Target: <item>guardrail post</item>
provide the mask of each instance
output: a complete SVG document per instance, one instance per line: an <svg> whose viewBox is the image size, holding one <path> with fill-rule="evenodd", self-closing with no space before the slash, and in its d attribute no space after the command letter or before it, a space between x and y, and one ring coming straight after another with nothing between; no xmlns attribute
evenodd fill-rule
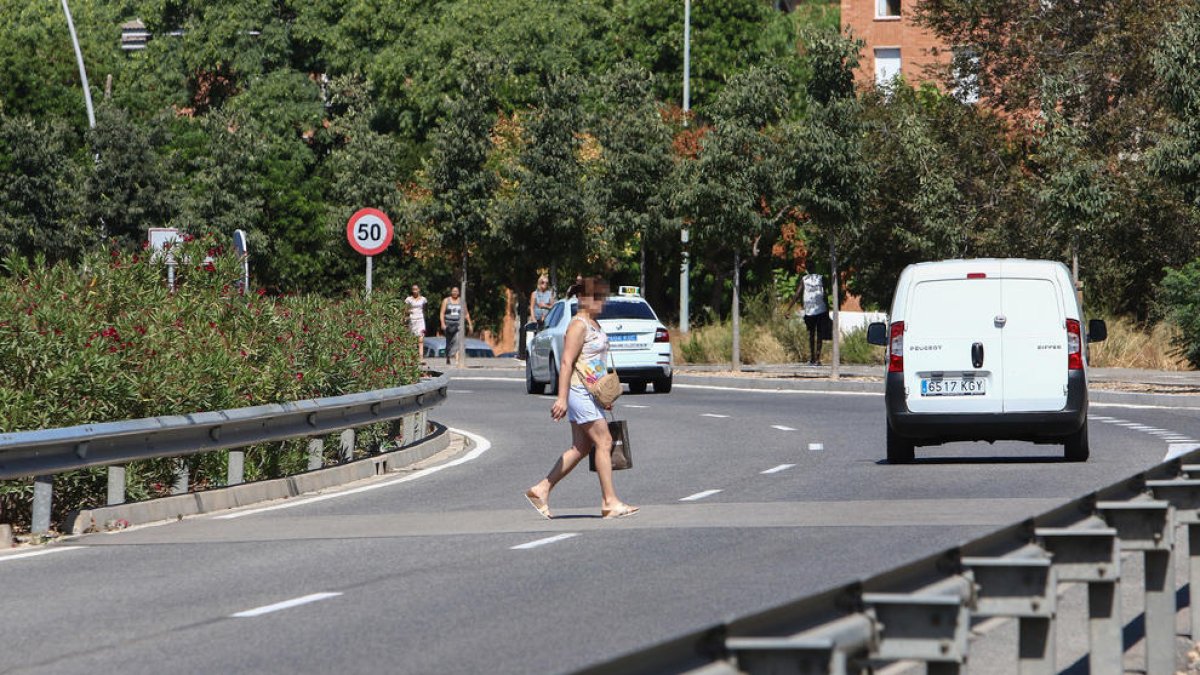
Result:
<svg viewBox="0 0 1200 675"><path fill-rule="evenodd" d="M114 465L107 468L107 497L106 504L111 506L125 503L126 499L126 468L123 466Z"/></svg>
<svg viewBox="0 0 1200 675"><path fill-rule="evenodd" d="M1174 525L1187 525L1187 534L1189 563L1188 568L1189 608L1191 632L1194 641L1200 639L1200 592L1194 589L1200 588L1200 480L1192 479L1177 479L1173 480L1146 480L1146 486L1155 498L1170 502L1175 509ZM1200 473L1200 467L1189 465L1183 467L1185 474Z"/></svg>
<svg viewBox="0 0 1200 675"><path fill-rule="evenodd" d="M188 493L189 485L189 476L187 464L182 460L176 460L175 480L172 486L171 493L176 495Z"/></svg>
<svg viewBox="0 0 1200 675"><path fill-rule="evenodd" d="M324 442L324 438L310 438L308 441L308 470L314 470L322 468L323 464Z"/></svg>
<svg viewBox="0 0 1200 675"><path fill-rule="evenodd" d="M227 485L237 485L244 482L244 451L236 450L232 450L228 452L227 461Z"/></svg>
<svg viewBox="0 0 1200 675"><path fill-rule="evenodd" d="M346 429L341 432L340 437L340 451L339 462L346 463L353 459L355 444L355 438L356 434L354 429Z"/></svg>
<svg viewBox="0 0 1200 675"><path fill-rule="evenodd" d="M1052 675L1057 672L1055 668L1056 646L1054 629L1057 577L1051 562L1044 552L1036 549L1030 552L1032 556L1010 556L995 558L966 557L962 559L962 565L969 570L976 585L976 605L973 615L979 617L997 616L1018 618L1018 663L1020 675Z"/></svg>
<svg viewBox="0 0 1200 675"><path fill-rule="evenodd" d="M35 476L34 483L34 493L32 507L31 533L40 534L49 531L53 496L53 475Z"/></svg>
<svg viewBox="0 0 1200 675"><path fill-rule="evenodd" d="M879 642L871 652L871 658L885 660L915 660L925 662L929 674L946 675L958 673L966 659L970 613L968 605L972 600L972 586L964 577L956 577L913 594L869 593L861 596L867 613L878 625Z"/></svg>
<svg viewBox="0 0 1200 675"><path fill-rule="evenodd" d="M819 673L831 675L848 675L861 672L863 668L854 663L856 657L865 656L876 638L874 623L865 615L855 614L835 621L813 630L787 637L730 637L725 640L726 650L732 653L738 673Z"/></svg>
<svg viewBox="0 0 1200 675"><path fill-rule="evenodd" d="M1173 508L1169 502L1158 500L1137 500L1124 502L1099 502L1096 506L1097 510L1111 526L1117 529L1122 551L1144 552L1144 569L1146 665L1147 675L1170 675L1175 672L1175 617L1176 611L1172 552L1173 542Z"/></svg>
<svg viewBox="0 0 1200 675"><path fill-rule="evenodd" d="M1122 675L1123 636L1119 602L1120 558L1116 530L1108 527L1087 527L1083 528L1036 528L1035 533L1042 546L1052 554L1052 562L1059 582L1086 582L1088 587L1089 643L1089 672L1093 675Z"/></svg>

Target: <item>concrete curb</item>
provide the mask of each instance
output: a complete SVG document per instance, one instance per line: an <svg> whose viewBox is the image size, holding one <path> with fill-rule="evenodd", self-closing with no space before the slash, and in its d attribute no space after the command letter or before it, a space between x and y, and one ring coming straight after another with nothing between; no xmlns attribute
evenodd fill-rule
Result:
<svg viewBox="0 0 1200 675"><path fill-rule="evenodd" d="M68 516L65 533L80 534L104 530L108 522L122 519L129 525L143 524L230 509L268 501L293 497L399 470L433 456L449 447L451 435L445 426L436 426L434 433L422 441L395 451L383 453L349 463L311 471L291 476L139 502L81 510Z"/></svg>
<svg viewBox="0 0 1200 675"><path fill-rule="evenodd" d="M14 544L12 526L8 524L0 524L0 549L12 548Z"/></svg>

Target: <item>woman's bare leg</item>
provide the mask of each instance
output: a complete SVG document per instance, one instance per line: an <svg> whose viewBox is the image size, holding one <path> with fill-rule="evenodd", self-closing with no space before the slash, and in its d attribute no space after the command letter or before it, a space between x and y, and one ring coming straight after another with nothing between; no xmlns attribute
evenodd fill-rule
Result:
<svg viewBox="0 0 1200 675"><path fill-rule="evenodd" d="M611 456L612 440L606 421L602 419L585 425L586 432L594 445L594 459L602 493L602 510L609 510L619 507L622 503L615 493L612 477L612 465Z"/></svg>
<svg viewBox="0 0 1200 675"><path fill-rule="evenodd" d="M527 494L534 497L543 503L547 503L550 492L557 483L574 469L583 458L590 454L592 446L592 441L583 427L587 426L572 422L571 426L572 434L572 446L562 454L545 478L537 484L528 489Z"/></svg>

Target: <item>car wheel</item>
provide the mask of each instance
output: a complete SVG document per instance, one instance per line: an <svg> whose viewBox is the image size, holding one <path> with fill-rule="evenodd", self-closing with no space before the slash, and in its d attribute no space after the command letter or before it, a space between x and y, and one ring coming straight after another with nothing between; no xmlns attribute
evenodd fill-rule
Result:
<svg viewBox="0 0 1200 675"><path fill-rule="evenodd" d="M1066 461L1075 462L1084 462L1089 458L1090 452L1088 436L1087 424L1085 419L1083 426L1075 433L1067 437L1064 443L1064 453Z"/></svg>
<svg viewBox="0 0 1200 675"><path fill-rule="evenodd" d="M555 358L551 358L549 365L549 370L550 380L548 384L549 386L549 395L558 395L559 376Z"/></svg>
<svg viewBox="0 0 1200 675"><path fill-rule="evenodd" d="M526 360L525 376L527 391L528 394L543 394L545 389L545 385L536 381L533 376L532 358Z"/></svg>
<svg viewBox="0 0 1200 675"><path fill-rule="evenodd" d="M890 424L888 424L886 440L887 448L887 459L890 464L901 464L913 462L914 457L914 445L911 440L898 435L893 430Z"/></svg>
<svg viewBox="0 0 1200 675"><path fill-rule="evenodd" d="M655 393L668 393L671 391L673 382L673 376L668 376L670 377L656 379L653 383Z"/></svg>
<svg viewBox="0 0 1200 675"><path fill-rule="evenodd" d="M629 390L631 394L644 394L647 389L647 381L634 381L629 383Z"/></svg>

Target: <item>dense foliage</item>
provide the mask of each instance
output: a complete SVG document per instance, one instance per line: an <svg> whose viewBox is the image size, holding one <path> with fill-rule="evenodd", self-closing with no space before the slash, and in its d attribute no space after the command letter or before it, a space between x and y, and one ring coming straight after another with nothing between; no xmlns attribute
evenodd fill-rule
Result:
<svg viewBox="0 0 1200 675"><path fill-rule="evenodd" d="M176 249L176 292L167 290L165 265L147 252L86 255L79 265L9 258L6 279L0 282L0 430L19 431L143 417L226 409L385 388L416 382L420 374L415 341L406 326L401 304L388 298L327 300L312 296L274 298L240 291L241 263L211 237L201 237ZM252 449L247 464L247 478L270 477L305 467L303 454L286 445ZM134 463L129 479L135 495L162 492L171 482L171 461ZM60 480L62 486L91 485L56 497L60 513L102 495L98 472L80 472ZM28 481L0 484L0 522L28 517L28 509L11 507L27 493ZM191 458L192 483L222 483L225 470L221 456Z"/></svg>
<svg viewBox="0 0 1200 675"><path fill-rule="evenodd" d="M753 294L808 263L826 273L834 250L845 273L843 288L871 305L886 305L895 276L908 262L958 256L1024 256L1077 262L1089 307L1151 320L1165 268L1180 268L1200 255L1200 67L1200 4L1195 0L1028 4L997 0L925 0L914 5L919 19L957 49L941 83L874 88L855 78L861 46L836 30L836 2L810 0L788 15L764 0L693 0L690 113L682 112L683 3L661 0L590 0L557 4L526 0L437 0L388 4L372 0L171 0L167 2L76 0L73 8L98 109L96 129L87 129L72 53L60 6L0 0L0 15L12 29L0 35L0 254L70 261L111 240L135 251L149 227L250 234L255 282L272 293L340 293L361 284L362 259L343 242L344 219L364 205L391 213L399 229L394 246L375 260L376 286L386 292L416 282L434 299L464 282L480 325L497 325L508 288L525 298L540 271L560 282L581 272L607 272L617 283L645 283L648 299L668 318L676 311L681 227L691 229L695 315L728 316L736 251L741 282ZM140 53L119 50L120 23L140 17L153 36ZM980 103L959 99L970 88Z"/></svg>

